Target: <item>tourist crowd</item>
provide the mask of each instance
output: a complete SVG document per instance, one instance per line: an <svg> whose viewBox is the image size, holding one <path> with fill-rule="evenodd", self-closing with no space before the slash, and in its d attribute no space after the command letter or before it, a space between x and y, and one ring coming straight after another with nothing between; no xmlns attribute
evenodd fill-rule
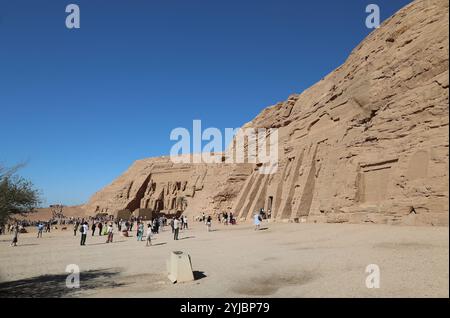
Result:
<svg viewBox="0 0 450 318"><path fill-rule="evenodd" d="M67 230L67 225L71 225L73 230L73 237L80 233L80 245L85 246L89 234L93 236L97 235L106 237L106 243L112 243L114 238L114 233L118 232L124 237L130 237L134 227L136 233L135 237L140 241L146 240L146 246L152 246L152 237L163 231L166 226L170 226L174 240L179 240L179 236L180 230L189 230L188 217L185 215L168 217L163 215L147 220L141 217L132 216L128 219L116 219L112 216L101 216L82 218L68 217L70 218L61 217L44 222L42 221L36 221L14 220L14 222L9 224L0 225L0 234L13 234L11 246L17 246L19 233L27 233L25 227L35 226L37 229L37 238L42 238L44 233L49 233L53 229ZM236 219L232 212L223 212L215 214L219 224L228 225L236 225ZM253 219L256 230L260 229L260 225L263 220L271 217L271 210L266 213L262 208L259 212L255 213ZM193 220L204 223L208 232L212 230L213 217L204 212L199 216L195 217Z"/></svg>

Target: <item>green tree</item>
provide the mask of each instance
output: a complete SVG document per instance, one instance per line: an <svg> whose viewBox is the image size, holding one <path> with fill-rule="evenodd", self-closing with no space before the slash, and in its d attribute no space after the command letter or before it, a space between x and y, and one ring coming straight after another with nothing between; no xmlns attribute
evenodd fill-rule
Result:
<svg viewBox="0 0 450 318"><path fill-rule="evenodd" d="M34 212L34 210L41 202L39 192L36 190L31 182L17 175L17 171L24 165L19 165L13 168L7 168L0 166L0 224L5 224L8 219L15 215L25 215L28 213Z"/></svg>

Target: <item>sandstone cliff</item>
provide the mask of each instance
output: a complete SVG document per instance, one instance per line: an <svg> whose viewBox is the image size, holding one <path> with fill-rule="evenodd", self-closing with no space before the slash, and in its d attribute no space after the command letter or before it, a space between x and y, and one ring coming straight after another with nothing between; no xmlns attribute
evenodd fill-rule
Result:
<svg viewBox="0 0 450 318"><path fill-rule="evenodd" d="M242 220L248 220L253 212L261 208L270 209L274 220L301 220L325 222L362 222L402 224L448 225L448 55L448 3L444 0L417 0L401 10L368 36L351 54L345 63L311 88L263 111L247 127L279 128L279 168L276 174L260 175L255 165L223 164L173 164L168 157L146 159L135 162L128 171L104 189L94 195L85 207L88 213L104 212L113 213L123 209L131 210L144 209L173 212L178 211L192 215L226 210L231 211Z"/></svg>

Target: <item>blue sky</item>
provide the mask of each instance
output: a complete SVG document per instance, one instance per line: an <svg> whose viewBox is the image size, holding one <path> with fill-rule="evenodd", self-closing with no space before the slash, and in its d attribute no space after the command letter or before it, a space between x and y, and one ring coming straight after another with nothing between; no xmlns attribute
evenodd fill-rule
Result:
<svg viewBox="0 0 450 318"><path fill-rule="evenodd" d="M0 164L6 166L27 162L20 174L29 179L42 191L44 203L80 204L127 169L134 160L168 154L174 142L169 139L171 130L177 127L191 127L194 119L201 119L203 127L236 128L249 121L263 109L307 88L344 62L351 50L372 31L365 27L366 6L374 1L350 0L341 1L259 0L82 0L63 1L35 0L0 0ZM77 3L81 10L81 29L70 30L65 27L65 7L70 3ZM383 21L409 2L405 0L378 0Z"/></svg>

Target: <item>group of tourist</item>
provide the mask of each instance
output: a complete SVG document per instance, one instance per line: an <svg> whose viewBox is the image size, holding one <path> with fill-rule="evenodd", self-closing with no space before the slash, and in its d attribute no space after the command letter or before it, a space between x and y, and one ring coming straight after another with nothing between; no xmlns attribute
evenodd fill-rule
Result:
<svg viewBox="0 0 450 318"><path fill-rule="evenodd" d="M8 233L13 235L12 243L9 245L13 247L17 246L18 241L19 233L26 233L25 227L24 227L22 222L17 222L9 224L3 225L0 227L1 229L1 234L6 234L6 230Z"/></svg>
<svg viewBox="0 0 450 318"><path fill-rule="evenodd" d="M271 217L271 210L269 209L267 213L265 212L263 208L261 208L259 212L255 213L253 216L253 222L255 226L254 230L258 230L262 229L260 228L261 224L264 219L270 219Z"/></svg>
<svg viewBox="0 0 450 318"><path fill-rule="evenodd" d="M13 236L12 242L11 242L10 246L14 247L17 246L19 233L21 233L26 232L25 227L23 224L28 224L25 222L17 221L13 223L3 224L0 227L0 233L1 235L6 234L12 234Z"/></svg>
<svg viewBox="0 0 450 318"><path fill-rule="evenodd" d="M37 237L40 238L42 238L42 234L43 232L48 233L52 232L51 231L51 226L52 222L51 221L45 222L38 221L37 226L38 233Z"/></svg>
<svg viewBox="0 0 450 318"><path fill-rule="evenodd" d="M225 225L234 225L236 224L236 220L232 212L222 212L224 213L220 213L217 215L218 221L219 223L223 223Z"/></svg>
<svg viewBox="0 0 450 318"><path fill-rule="evenodd" d="M163 228L167 223L167 218L163 216L160 217L151 219L145 225L145 221L139 218L137 220L137 229L136 233L137 241L143 241L145 235L146 246L152 246L152 236L159 233L161 228ZM129 236L128 232L132 230L134 221L129 222L125 221L123 225L119 223L118 227L120 232L122 229L122 236Z"/></svg>
<svg viewBox="0 0 450 318"><path fill-rule="evenodd" d="M13 234L13 239L11 245L12 246L14 247L17 246L18 240L18 236L22 229L23 229L22 225L16 224L14 226L13 224L11 230Z"/></svg>
<svg viewBox="0 0 450 318"><path fill-rule="evenodd" d="M178 240L179 238L179 233L180 229L185 230L183 229L188 229L188 219L186 215L178 217L178 216L172 218L170 222L170 227L171 225L172 232L174 235L174 240Z"/></svg>
<svg viewBox="0 0 450 318"><path fill-rule="evenodd" d="M10 234L14 233L17 229L21 232L26 232L25 227L34 226L36 226L38 231L37 230L38 234L37 236L38 238L42 237L42 233L47 233L51 232L51 225L53 224L53 220L47 221L48 222L35 221L29 222L31 221L18 221L16 220L12 223L4 224L0 225L0 235L6 234Z"/></svg>
<svg viewBox="0 0 450 318"><path fill-rule="evenodd" d="M97 228L99 236L107 236L106 243L113 243L114 229L116 227L121 235L128 238L136 222L136 237L138 241L146 240L146 246L152 246L152 236L159 233L168 223L168 218L164 216L159 216L146 221L141 218L132 217L128 220L119 219L114 220L110 217L89 217L88 219L80 218L74 218L64 221L64 224L73 224L73 232L75 237L79 231L81 236L80 245L85 247L89 229L91 232L91 236L95 236ZM38 221L32 222L22 221L4 225L0 227L0 234L5 234L7 230L9 234L13 233L13 238L11 246L17 246L19 233L26 231L24 224L28 225L32 224L37 227L37 237L42 238L44 232L50 232L51 226L55 220L51 220L47 222ZM179 236L180 230L188 230L188 218L186 215L171 217L170 224L174 240L179 240ZM236 219L230 211L217 214L217 219L219 224L232 225L236 224ZM259 230L262 221L270 216L270 209L267 214L262 208L260 211L254 214L253 219L255 230ZM213 219L211 215L207 215L203 212L201 216L196 218L206 225L207 232L211 231Z"/></svg>
<svg viewBox="0 0 450 318"><path fill-rule="evenodd" d="M146 222L141 218L132 217L128 220L120 219L113 221L107 221L100 219L91 219L90 224L84 219L74 221L73 231L75 237L79 231L81 236L80 246L85 246L88 233L90 228L93 237L98 229L98 236L107 235L106 243L113 243L114 229L115 227L121 235L125 237L129 237L136 222L136 237L138 241L143 241L145 236L147 242L146 246L150 246L152 235L160 232L160 228L165 226L167 222L167 218L163 217L154 218ZM182 227L187 228L187 217L185 217Z"/></svg>
<svg viewBox="0 0 450 318"><path fill-rule="evenodd" d="M74 219L72 223L73 225L73 230L74 236L76 236L78 231L80 231L80 233L84 233L84 228L85 222L88 227L88 231L85 233L87 236L90 227L91 232L91 236L95 236L96 231L98 228L98 235L100 236L104 235L108 235L108 224L112 222L109 218L103 217L99 217L97 218L90 218L87 220L83 218L81 219Z"/></svg>
<svg viewBox="0 0 450 318"><path fill-rule="evenodd" d="M106 235L107 237L106 243L112 243L113 239L113 222L95 222L94 220L89 228L89 222L83 219L80 221L76 221L73 228L75 237L79 230L81 236L80 245L85 247L87 238L89 231L90 227L94 237L96 228L100 229L99 230L99 236Z"/></svg>

